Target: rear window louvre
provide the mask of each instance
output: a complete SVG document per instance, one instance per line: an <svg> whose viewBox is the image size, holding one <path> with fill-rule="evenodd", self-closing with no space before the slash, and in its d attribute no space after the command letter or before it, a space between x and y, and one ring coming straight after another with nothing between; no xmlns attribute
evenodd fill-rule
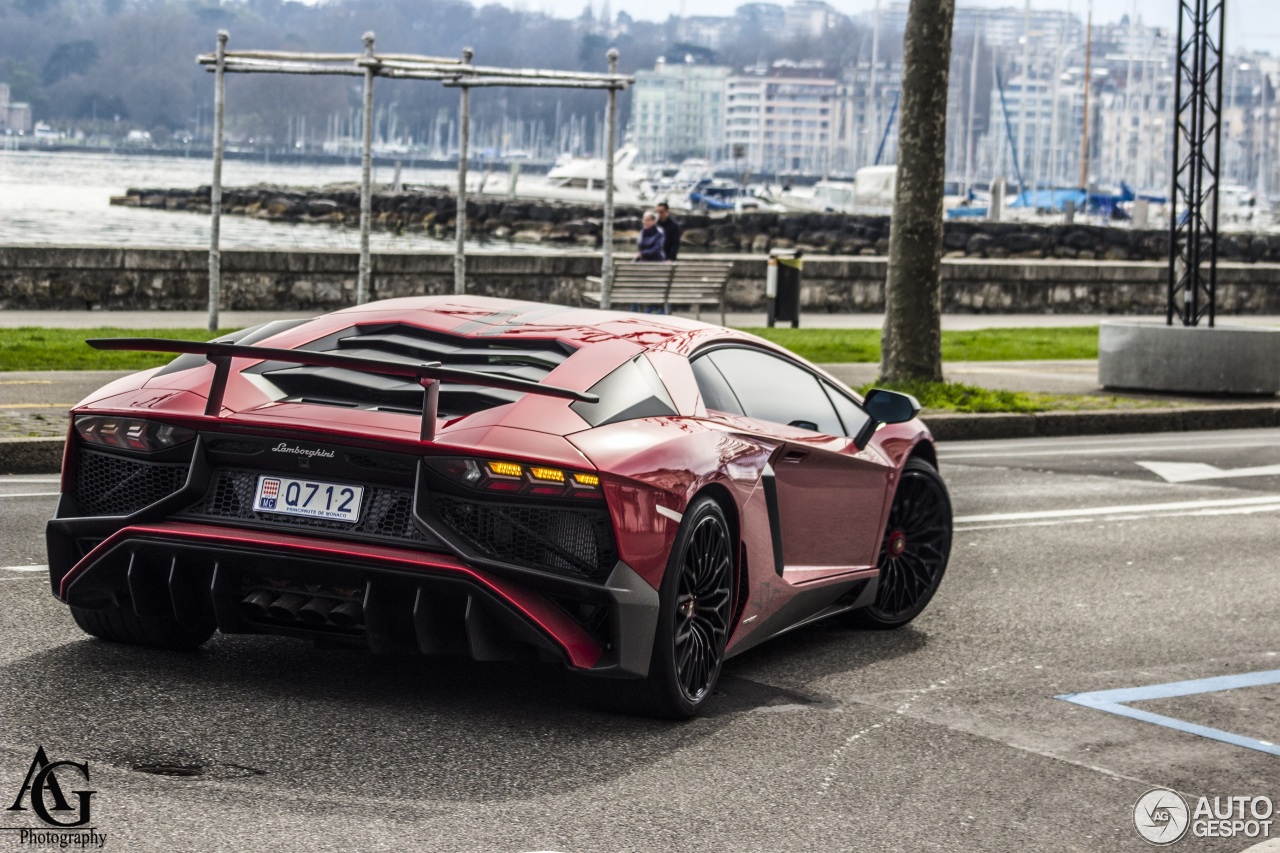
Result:
<svg viewBox="0 0 1280 853"><path fill-rule="evenodd" d="M298 348L307 351L333 353L392 363L416 364L437 361L446 366L540 382L575 351L555 341L521 341L515 344L488 338L473 339L427 331L402 324L355 326ZM288 401L413 413L422 413L422 387L414 382L337 368L292 365L267 361L249 370L265 377L283 393ZM440 385L439 418L454 418L515 401L524 396L522 392L445 382Z"/></svg>

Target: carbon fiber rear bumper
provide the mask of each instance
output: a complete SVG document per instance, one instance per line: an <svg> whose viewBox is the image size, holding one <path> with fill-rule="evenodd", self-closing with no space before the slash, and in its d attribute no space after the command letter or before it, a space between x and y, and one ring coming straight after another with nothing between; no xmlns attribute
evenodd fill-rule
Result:
<svg viewBox="0 0 1280 853"><path fill-rule="evenodd" d="M287 534L178 522L128 525L105 539L64 572L51 562L51 580L57 597L71 605L93 609L112 604L133 609L141 617L172 614L179 622L216 626L223 633L270 633L365 646L375 653L415 651L426 654L465 654L479 660L511 659L533 651L594 674L633 677L647 674L658 605L657 592L622 562L598 590L608 617L593 630L569 614L572 604L559 596L471 567L452 557L364 543L332 542ZM350 590L363 609L363 622L345 628L258 617L243 605L246 593L267 583L283 591ZM50 522L50 536L61 535L52 528L74 522L64 519Z"/></svg>

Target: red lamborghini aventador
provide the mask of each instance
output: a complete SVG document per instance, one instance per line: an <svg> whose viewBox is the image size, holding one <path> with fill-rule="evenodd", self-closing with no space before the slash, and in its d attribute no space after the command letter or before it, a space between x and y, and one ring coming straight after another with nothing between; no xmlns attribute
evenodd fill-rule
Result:
<svg viewBox="0 0 1280 853"><path fill-rule="evenodd" d="M52 589L87 633L108 640L169 648L197 648L215 632L275 634L389 650L559 661L606 704L645 713L684 718L704 707L726 658L795 627L837 614L874 629L900 627L922 612L941 582L950 550L952 507L915 400L886 390L860 398L824 372L756 337L688 320L471 297L421 297L376 302L307 321L277 321L207 343L141 339L90 340L92 347L176 353L169 365L110 383L73 409L57 511L47 530Z"/></svg>

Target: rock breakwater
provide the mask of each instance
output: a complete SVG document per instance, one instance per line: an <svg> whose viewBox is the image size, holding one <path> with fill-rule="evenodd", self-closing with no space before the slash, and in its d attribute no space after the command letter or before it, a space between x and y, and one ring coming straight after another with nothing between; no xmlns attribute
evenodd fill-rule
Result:
<svg viewBox="0 0 1280 853"><path fill-rule="evenodd" d="M688 253L704 252L765 254L772 249L797 248L810 255L881 256L888 252L889 217L815 213L763 213L733 215L691 213L678 217L684 229L683 250ZM1169 235L1165 231L1093 226L949 221L944 226L944 255L954 258L1166 261ZM584 249L599 248L603 221L599 207L483 196L467 202L468 237L472 239ZM223 212L281 222L328 224L355 228L359 221L359 191L353 186L309 190L261 186L223 190ZM373 227L403 234L420 233L445 240L453 237L457 201L448 193L424 191L377 192L372 196ZM191 189L137 188L111 200L113 204L180 211L209 212L209 187ZM1219 238L1219 259L1247 263L1280 262L1280 234L1231 233ZM641 209L625 207L615 211L615 239L623 246L636 235Z"/></svg>

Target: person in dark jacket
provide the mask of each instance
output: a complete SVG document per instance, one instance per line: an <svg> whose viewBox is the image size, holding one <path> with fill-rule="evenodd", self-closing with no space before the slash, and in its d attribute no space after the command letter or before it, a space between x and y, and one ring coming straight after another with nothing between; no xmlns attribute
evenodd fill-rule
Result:
<svg viewBox="0 0 1280 853"><path fill-rule="evenodd" d="M658 218L658 225L664 235L664 252L666 260L673 261L677 259L682 233L680 223L670 216L669 206L664 202L660 202L656 207Z"/></svg>
<svg viewBox="0 0 1280 853"><path fill-rule="evenodd" d="M635 261L663 261L667 260L664 250L664 232L658 225L658 214L651 210L644 212L642 220L643 227L638 239L639 250Z"/></svg>

